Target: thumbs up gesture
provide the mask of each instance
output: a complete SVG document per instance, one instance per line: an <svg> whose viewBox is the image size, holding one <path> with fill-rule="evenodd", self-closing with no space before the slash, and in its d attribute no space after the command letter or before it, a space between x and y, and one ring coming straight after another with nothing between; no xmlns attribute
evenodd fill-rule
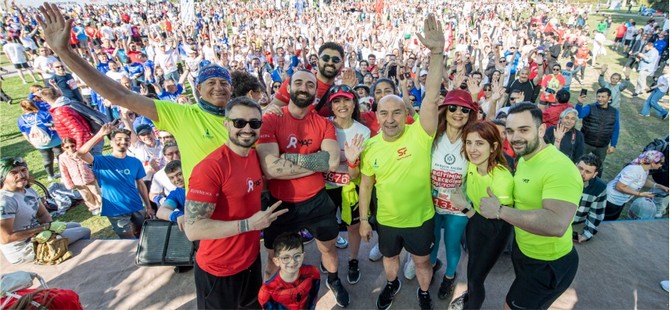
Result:
<svg viewBox="0 0 670 310"><path fill-rule="evenodd" d="M488 219L494 219L499 218L499 212L501 204L498 199L489 187L487 189L488 197L482 197L480 201L480 214Z"/></svg>

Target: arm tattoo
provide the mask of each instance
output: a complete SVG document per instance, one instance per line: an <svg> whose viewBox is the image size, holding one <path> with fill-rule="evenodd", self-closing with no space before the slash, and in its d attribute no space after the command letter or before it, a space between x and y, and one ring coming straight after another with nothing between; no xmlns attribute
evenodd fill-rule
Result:
<svg viewBox="0 0 670 310"><path fill-rule="evenodd" d="M207 219L211 218L215 208L215 203L210 203L187 200L185 204L186 215L187 217L187 223L192 226L196 220Z"/></svg>
<svg viewBox="0 0 670 310"><path fill-rule="evenodd" d="M285 153L284 156L285 159L297 165L312 171L319 172L327 172L329 169L329 165L330 153L323 151L319 151L319 152L308 154Z"/></svg>

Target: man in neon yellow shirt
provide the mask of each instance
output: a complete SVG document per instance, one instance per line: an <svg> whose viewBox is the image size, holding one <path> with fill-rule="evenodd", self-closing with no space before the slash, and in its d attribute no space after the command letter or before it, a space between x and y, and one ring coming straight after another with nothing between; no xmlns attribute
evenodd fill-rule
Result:
<svg viewBox="0 0 670 310"><path fill-rule="evenodd" d="M432 302L428 291L432 275L432 268L429 258L433 246L434 234L434 209L432 201L430 172L432 143L437 127L437 104L439 97L442 69L441 64L445 41L441 26L431 13L424 22L424 37L418 34L421 41L431 52L425 95L420 112L419 122L411 125L405 125L407 110L402 99L394 95L389 95L380 100L377 111L377 117L383 133L368 140L366 148L362 154L360 196L360 233L364 240L370 240L371 232L368 216L373 186L377 189L378 206L377 217L379 240L379 248L383 256L387 283L377 300L377 309L388 309L401 286L397 276L400 264L399 254L404 247L411 254L416 266L416 274L420 286L417 293L421 309L432 309Z"/></svg>
<svg viewBox="0 0 670 310"><path fill-rule="evenodd" d="M152 120L158 129L169 131L175 136L181 151L182 168L187 188L190 175L194 166L207 155L225 143L228 139L228 133L223 124L225 107L230 99L233 89L229 73L226 69L218 66L209 66L201 69L196 82L201 98L197 105L179 105L174 102L154 100L131 91L100 72L93 67L70 47L69 41L71 25L65 19L55 4L45 4L39 21L48 43L52 50L58 54L62 61L88 85L99 94L114 104L128 109Z"/></svg>
<svg viewBox="0 0 670 310"><path fill-rule="evenodd" d="M583 186L580 174L573 162L552 145L545 145L543 138L546 128L542 121L542 111L531 103L520 103L510 108L506 124L506 135L517 156L521 157L514 178L514 208L503 206L494 194L488 189L489 197L482 198L480 204L480 215L490 219L502 219L515 226L515 242L513 248L512 259L516 277L506 297L505 309L547 309L570 286L577 272L579 258L572 242L572 232L571 223L580 200Z"/></svg>

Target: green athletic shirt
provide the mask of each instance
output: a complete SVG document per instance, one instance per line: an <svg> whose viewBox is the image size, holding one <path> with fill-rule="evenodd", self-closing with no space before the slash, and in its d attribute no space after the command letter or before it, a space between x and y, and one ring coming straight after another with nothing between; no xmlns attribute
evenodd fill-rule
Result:
<svg viewBox="0 0 670 310"><path fill-rule="evenodd" d="M406 125L402 136L394 142L388 142L383 139L383 134L377 135L366 142L366 146L361 157L361 173L376 178L376 190L378 206L376 219L378 223L389 227L404 228L420 227L425 221L431 219L434 215L434 210L431 193L431 152L433 137L427 134L419 122L410 125Z"/></svg>
<svg viewBox="0 0 670 310"><path fill-rule="evenodd" d="M566 156L552 145L547 145L545 149L536 154L528 161L520 158L514 178L514 194L515 208L521 210L533 210L542 208L542 200L547 199L559 200L579 205L583 188L583 182L580 174L574 163ZM562 237L541 236L527 232L515 226L516 240L521 251L524 255L538 260L553 261L569 253L573 247L571 223L568 223L566 231Z"/></svg>
<svg viewBox="0 0 670 310"><path fill-rule="evenodd" d="M473 204L475 210L479 213L480 207L480 199L484 197L488 197L487 188L490 187L492 191L498 199L501 204L508 206L512 206L514 202L513 198L514 182L513 176L507 169L502 166L498 165L490 172L487 175L483 176L478 173L477 166L472 163L468 163L468 168L466 180L467 196Z"/></svg>
<svg viewBox="0 0 670 310"><path fill-rule="evenodd" d="M179 146L182 168L186 189L188 189L188 185L192 170L199 162L216 149L224 144L228 139L228 133L223 124L225 117L221 117L213 115L202 110L197 104L189 105L181 105L170 101L154 100L158 115L158 120L154 120L154 124L158 129L170 132L175 138Z"/></svg>

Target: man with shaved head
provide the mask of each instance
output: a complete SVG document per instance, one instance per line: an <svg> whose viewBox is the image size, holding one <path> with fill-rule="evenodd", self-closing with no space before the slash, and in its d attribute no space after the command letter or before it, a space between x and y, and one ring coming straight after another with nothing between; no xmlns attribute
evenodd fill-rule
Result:
<svg viewBox="0 0 670 310"><path fill-rule="evenodd" d="M421 106L419 122L409 125L405 124L407 110L402 99L395 95L389 95L382 98L377 107L377 117L382 133L368 140L361 159L360 210L360 232L364 240L370 240L372 230L369 222L368 213L372 196L373 185L376 189L378 209L376 217L380 251L384 257L384 266L387 282L377 300L377 309L388 309L401 286L397 276L400 263L399 255L404 247L411 254L416 266L416 274L420 286L417 292L420 309L432 309L432 302L428 291L432 275L432 268L429 257L433 249L434 233L434 211L431 193L431 149L438 122L437 103L439 98L442 69L441 63L445 41L441 27L433 15L429 15L424 22L425 35L418 35L424 45L431 50L430 62L426 86L426 93Z"/></svg>

